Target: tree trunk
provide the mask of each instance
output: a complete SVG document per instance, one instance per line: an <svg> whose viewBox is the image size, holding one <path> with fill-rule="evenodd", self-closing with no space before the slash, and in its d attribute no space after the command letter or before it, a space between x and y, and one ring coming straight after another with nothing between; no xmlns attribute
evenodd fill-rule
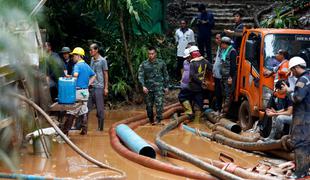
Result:
<svg viewBox="0 0 310 180"><path fill-rule="evenodd" d="M122 33L123 42L125 53L126 61L129 67L129 69L134 85L135 91L138 92L138 85L137 78L135 77L132 63L131 59L129 55L129 51L127 41L125 32L124 21L123 16L124 16L122 11L120 11L119 21Z"/></svg>

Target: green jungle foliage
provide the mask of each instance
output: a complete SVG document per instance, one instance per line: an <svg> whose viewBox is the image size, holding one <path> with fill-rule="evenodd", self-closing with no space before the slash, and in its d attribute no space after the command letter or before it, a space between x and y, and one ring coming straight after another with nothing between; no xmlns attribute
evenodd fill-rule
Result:
<svg viewBox="0 0 310 180"><path fill-rule="evenodd" d="M71 48L78 46L84 48L87 54L86 61L89 61L88 49L90 43L96 42L103 47L102 54L108 57L109 71L109 77L111 91L110 96L118 95L124 98L140 89L137 82L137 72L139 65L142 61L147 59L147 50L148 46L154 46L158 48L158 56L165 60L171 75L173 75L173 71L175 67L175 48L174 39L168 39L165 35L157 34L149 34L142 30L139 36L134 33L133 26L138 28L141 20L148 22L148 17L144 12L148 10L148 0L140 0L136 1L126 0L102 0L104 1L92 0L87 1L85 0L61 0L57 1L47 1L45 10L46 18L40 23L42 27L47 29L48 39L54 46L56 51L61 49L62 46L68 46ZM127 92L119 93L117 83L123 86L132 88L121 88Z"/></svg>
<svg viewBox="0 0 310 180"><path fill-rule="evenodd" d="M282 0L281 6L280 7L273 10L273 14L269 16L264 20L261 22L261 26L267 28L294 28L298 27L298 17L294 14L294 10L302 10L309 6L309 0Z"/></svg>
<svg viewBox="0 0 310 180"><path fill-rule="evenodd" d="M14 172L18 172L19 159L20 152L18 151L23 140L23 133L28 133L33 126L33 121L29 121L32 117L27 106L11 96L9 95L12 93L19 93L17 84L9 82L15 82L18 77L30 77L31 72L29 64L31 58L26 53L35 52L36 48L33 43L29 43L29 40L26 35L28 31L33 24L32 17L28 16L37 2L38 1L32 0L27 1L21 0L0 0L0 67L1 82L0 85L0 152L0 159L2 166L6 167Z"/></svg>

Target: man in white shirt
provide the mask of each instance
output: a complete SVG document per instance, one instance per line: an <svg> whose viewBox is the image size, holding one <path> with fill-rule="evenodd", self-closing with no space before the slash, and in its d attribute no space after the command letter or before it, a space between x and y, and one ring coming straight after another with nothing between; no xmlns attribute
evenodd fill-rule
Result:
<svg viewBox="0 0 310 180"><path fill-rule="evenodd" d="M177 68L176 77L180 79L181 79L182 70L183 66L183 63L185 59L183 58L184 54L184 52L188 44L189 43L193 43L195 42L194 31L187 27L187 24L185 20L181 20L180 23L180 28L177 29L175 33L175 37L177 45Z"/></svg>

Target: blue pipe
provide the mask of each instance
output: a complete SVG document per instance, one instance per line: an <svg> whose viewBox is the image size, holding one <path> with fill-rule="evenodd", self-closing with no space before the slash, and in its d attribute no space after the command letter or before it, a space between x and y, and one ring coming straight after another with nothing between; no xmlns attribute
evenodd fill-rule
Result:
<svg viewBox="0 0 310 180"><path fill-rule="evenodd" d="M138 135L130 128L126 125L125 124L121 124L116 126L116 133L119 137L125 144L128 148L137 153L141 155L153 158L156 158L156 153L152 146L145 142L145 140L143 139Z"/></svg>
<svg viewBox="0 0 310 180"><path fill-rule="evenodd" d="M13 174L7 173L0 173L0 179L4 178L7 179L16 179L31 180L44 180L49 179L60 180L60 178L51 178L42 176L32 175L23 174L19 174L11 173Z"/></svg>

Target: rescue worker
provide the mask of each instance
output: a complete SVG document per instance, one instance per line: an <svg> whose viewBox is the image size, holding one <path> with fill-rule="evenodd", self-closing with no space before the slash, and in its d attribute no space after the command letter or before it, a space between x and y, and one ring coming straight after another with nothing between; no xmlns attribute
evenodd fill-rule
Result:
<svg viewBox="0 0 310 180"><path fill-rule="evenodd" d="M90 96L88 101L88 105L89 113L92 109L94 104L96 105L97 116L98 122L98 129L99 131L103 131L104 125L104 96L108 96L108 69L107 60L101 56L99 52L99 48L98 44L94 43L90 45L90 55L92 56L90 65L92 69L96 74L96 78L92 86L92 88L90 88Z"/></svg>
<svg viewBox="0 0 310 180"><path fill-rule="evenodd" d="M225 36L221 38L221 46L222 50L221 59L221 68L222 82L224 101L223 111L227 114L229 110L233 100L233 94L235 89L236 79L236 72L237 68L236 64L237 52L233 47L231 44L232 44L232 40L228 37Z"/></svg>
<svg viewBox="0 0 310 180"><path fill-rule="evenodd" d="M213 72L214 81L215 85L215 96L216 98L214 110L217 115L221 112L222 108L222 101L223 97L222 94L222 90L221 77L222 79L221 72L221 56L222 50L220 46L222 37L221 33L217 33L215 37L215 43L217 44L217 48L216 55L214 63L212 72Z"/></svg>
<svg viewBox="0 0 310 180"><path fill-rule="evenodd" d="M225 29L224 32L228 35L232 37L233 37L233 47L238 51L236 52L240 52L240 48L242 40L242 34L244 26L243 22L242 21L242 13L239 11L237 11L233 13L235 25L234 28L234 30L229 30Z"/></svg>
<svg viewBox="0 0 310 180"><path fill-rule="evenodd" d="M64 63L64 69L65 67L64 72L65 76L69 77L72 76L73 66L74 68L74 63L72 59L70 58L70 54L69 54L71 51L69 47L63 47L61 51L60 52L62 59Z"/></svg>
<svg viewBox="0 0 310 180"><path fill-rule="evenodd" d="M296 165L295 172L292 176L292 178L301 178L308 175L308 173L310 166L310 105L310 73L306 69L307 66L305 61L300 57L294 56L296 57L291 58L289 62L289 69L298 80L297 80L294 91L290 91L290 88L285 84L281 85L288 91L289 99L290 97L293 103L293 118L291 130L291 139L292 145L294 149L295 155L295 163Z"/></svg>
<svg viewBox="0 0 310 180"><path fill-rule="evenodd" d="M278 80L286 80L288 79L289 71L288 67L289 61L287 60L288 56L288 52L284 50L280 49L279 49L276 55L276 59L280 64L272 69L272 71L267 70L264 72L264 76L266 77L270 77L271 75L275 74L274 83L275 85Z"/></svg>
<svg viewBox="0 0 310 180"><path fill-rule="evenodd" d="M201 55L197 46L192 46L189 50L189 51L191 55L190 69L189 82L188 86L190 91L190 97L198 106L203 113L207 109L204 107L204 103L203 86L204 86L203 81L205 77L206 71L208 71L212 72L212 64L208 61Z"/></svg>
<svg viewBox="0 0 310 180"><path fill-rule="evenodd" d="M169 78L166 65L163 60L157 58L157 51L153 46L148 49L148 59L141 63L139 67L138 74L138 79L141 84L143 88L143 91L145 95L145 99L147 115L151 124L154 125L159 124L163 118L162 113L163 113L163 109L164 93L168 93L168 84ZM154 118L153 109L154 103L156 107L156 120L154 123Z"/></svg>
<svg viewBox="0 0 310 180"><path fill-rule="evenodd" d="M190 119L192 119L193 113L191 105L190 91L188 86L189 82L190 69L190 65L191 57L189 52L189 48L187 49L185 49L184 54L186 55L182 56L187 60L184 60L183 66L183 70L181 84L181 90L178 96L178 98L180 102L183 106L185 110L185 114L189 116Z"/></svg>
<svg viewBox="0 0 310 180"><path fill-rule="evenodd" d="M47 76L47 82L49 83L50 91L51 98L53 102L56 102L57 101L58 93L58 78L64 76L64 64L63 62L57 53L53 51L52 46L50 42L45 42L44 47L45 50L47 54L47 56L44 62L45 63L40 64L41 67L39 68L43 68L44 72L46 72Z"/></svg>
<svg viewBox="0 0 310 180"><path fill-rule="evenodd" d="M283 80L279 80L276 84L275 86L276 90L270 100L268 104L268 108L266 110L266 114L268 117L272 117L272 128L270 133L268 137L265 139L266 141L275 139L279 139L279 135L284 135L283 133L281 134L281 132L283 132L285 124L290 125L291 125L292 120L293 104L291 100L289 98L286 93L287 93L285 88L281 88L283 83L289 84L287 81Z"/></svg>
<svg viewBox="0 0 310 180"><path fill-rule="evenodd" d="M211 42L212 30L214 26L214 17L212 13L213 12L206 11L206 7L204 4L200 4L198 7L199 14L198 15L196 18L197 22L197 39L198 47L202 56L205 56L205 52L206 52L208 60L211 61L212 59L212 53Z"/></svg>
<svg viewBox="0 0 310 180"><path fill-rule="evenodd" d="M187 24L185 20L181 20L180 23L180 28L177 29L175 33L175 38L177 45L177 68L176 77L179 78L181 77L181 71L183 67L183 63L185 59L183 58L185 49L189 42L190 43L194 43L195 41L194 33L193 30L187 27Z"/></svg>
<svg viewBox="0 0 310 180"><path fill-rule="evenodd" d="M82 135L86 135L87 133L87 116L88 110L87 103L89 96L89 94L88 87L93 84L94 81L96 77L95 73L83 59L85 55L85 53L83 49L79 47L77 47L69 54L73 55L73 61L76 63L73 70L73 77L76 78L76 100L78 101L82 101L82 105L74 110L66 112L68 116L66 121L62 129L63 133L67 135L72 126L73 122L76 117L80 116L84 117L82 119L81 127L82 129L80 134Z"/></svg>

